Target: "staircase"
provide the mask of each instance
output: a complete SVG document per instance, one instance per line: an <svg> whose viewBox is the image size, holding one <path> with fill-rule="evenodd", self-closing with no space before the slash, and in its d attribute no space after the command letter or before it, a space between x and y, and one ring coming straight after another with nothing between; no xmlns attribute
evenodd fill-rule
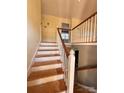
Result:
<svg viewBox="0 0 124 93"><path fill-rule="evenodd" d="M71 75L73 70L71 69L73 68L69 67L70 68L70 77L66 76L67 72L65 73L66 69L64 72L63 66L65 61L63 63L61 60L60 54L61 54L57 43L40 43L37 51L35 56L33 60L33 63L31 67L31 72L29 76L28 75L27 84L27 93L95 93L97 92L92 92L86 89L81 87L76 84L75 83L74 88L73 90L72 80L71 80L74 77ZM74 63L70 61L69 64L69 66L70 66ZM69 52L72 49L68 48L67 48ZM70 86L72 87L67 87L66 85ZM66 79L68 78L72 78L70 79ZM66 83L70 81L70 83ZM73 92L71 91L74 90ZM70 88L70 92L69 90Z"/></svg>
<svg viewBox="0 0 124 93"><path fill-rule="evenodd" d="M53 42L54 43L40 43L39 47L35 56L33 64L31 68L31 72L29 76L28 75L28 80L27 87L28 85L27 92L28 93L66 93L67 88L66 87L64 79L64 72L62 68L63 61L62 63L60 60L60 55L57 43Z"/></svg>
<svg viewBox="0 0 124 93"><path fill-rule="evenodd" d="M92 67L93 66L82 67L75 70L75 57L74 50L67 47L64 42L61 35L61 31L66 28L57 28L58 35L57 36L57 40L56 38L57 43L55 42L51 42L41 43L40 42L39 47L35 56L33 59L33 63L31 67L31 72L29 69L30 75L28 76L28 80L27 87L28 85L27 92L30 93L95 93L97 92L92 92L88 90L77 85L74 86L74 77L75 71L90 68L96 68L96 65ZM71 36L70 41L71 44L80 43L96 43L97 41L97 13L94 13L86 19L73 28L71 29L66 29L67 30L71 32Z"/></svg>

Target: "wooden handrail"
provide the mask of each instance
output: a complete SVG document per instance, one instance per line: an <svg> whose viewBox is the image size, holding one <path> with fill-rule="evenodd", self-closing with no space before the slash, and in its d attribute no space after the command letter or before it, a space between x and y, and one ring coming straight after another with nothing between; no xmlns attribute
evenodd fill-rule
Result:
<svg viewBox="0 0 124 93"><path fill-rule="evenodd" d="M94 16L94 15L98 13L96 12L94 13L87 18L83 21L71 29L71 31L75 29L86 21L90 18Z"/></svg>
<svg viewBox="0 0 124 93"><path fill-rule="evenodd" d="M76 69L78 71L84 70L95 69L97 68L97 64L92 65L84 66L83 66Z"/></svg>
<svg viewBox="0 0 124 93"><path fill-rule="evenodd" d="M62 44L63 47L67 57L69 56L69 51L68 51L66 46L63 40L62 39L61 33L60 33L59 29L60 29L62 28L57 28L59 36L61 40Z"/></svg>
<svg viewBox="0 0 124 93"><path fill-rule="evenodd" d="M57 29L68 30L68 31L72 29L64 28L59 28Z"/></svg>

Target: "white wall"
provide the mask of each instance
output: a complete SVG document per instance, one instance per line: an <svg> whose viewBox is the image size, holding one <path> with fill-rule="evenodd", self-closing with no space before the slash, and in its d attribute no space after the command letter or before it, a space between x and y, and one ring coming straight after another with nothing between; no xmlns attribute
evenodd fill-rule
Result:
<svg viewBox="0 0 124 93"><path fill-rule="evenodd" d="M35 51L37 45L40 40L40 30L41 16L41 0L27 0L27 66L28 68L31 63L31 60Z"/></svg>

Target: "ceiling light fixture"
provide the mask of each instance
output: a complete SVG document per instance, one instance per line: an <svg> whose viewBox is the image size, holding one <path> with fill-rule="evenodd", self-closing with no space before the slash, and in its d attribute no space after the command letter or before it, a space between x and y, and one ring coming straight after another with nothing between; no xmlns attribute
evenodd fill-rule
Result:
<svg viewBox="0 0 124 93"><path fill-rule="evenodd" d="M81 1L79 0L78 0L79 2Z"/></svg>

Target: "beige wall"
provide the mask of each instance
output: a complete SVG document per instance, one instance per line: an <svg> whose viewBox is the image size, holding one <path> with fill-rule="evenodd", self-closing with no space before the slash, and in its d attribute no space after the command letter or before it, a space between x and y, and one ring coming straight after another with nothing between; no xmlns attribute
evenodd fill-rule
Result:
<svg viewBox="0 0 124 93"><path fill-rule="evenodd" d="M97 64L97 46L95 45L80 45L76 46L73 46L73 48L77 48L79 51L79 61L78 65L79 67L93 64ZM97 86L97 73L96 69L92 70L94 69L90 70L80 71L78 73L78 81L79 83L94 87L96 88Z"/></svg>
<svg viewBox="0 0 124 93"><path fill-rule="evenodd" d="M37 45L40 40L40 30L41 16L41 0L27 0L27 66L28 68L31 63L31 60L35 51Z"/></svg>
<svg viewBox="0 0 124 93"><path fill-rule="evenodd" d="M72 18L71 19L71 28L72 28L79 24L81 21L80 19Z"/></svg>
<svg viewBox="0 0 124 93"><path fill-rule="evenodd" d="M66 23L70 24L70 28L72 28L79 24L81 21L81 20L74 18L69 18L71 19L59 17L50 15L42 15L42 41L45 42L46 41L51 42L55 42L56 41L57 29L55 28L60 27L61 27L61 23ZM48 22L49 24L50 25L47 24ZM46 25L46 29L45 27Z"/></svg>
<svg viewBox="0 0 124 93"><path fill-rule="evenodd" d="M73 42L76 41L80 42L81 38L81 33L77 30L73 30L75 31L71 31L71 37L73 37L72 40ZM81 21L80 19L72 18L71 21L71 28L73 28L78 25Z"/></svg>
<svg viewBox="0 0 124 93"><path fill-rule="evenodd" d="M69 19L59 17L48 15L42 15L42 41L45 42L46 41L51 42L55 42L56 41L57 33L57 27L61 27L61 23L66 23L71 24L71 20ZM49 24L50 25L47 24L48 22ZM46 29L45 27L46 25Z"/></svg>

